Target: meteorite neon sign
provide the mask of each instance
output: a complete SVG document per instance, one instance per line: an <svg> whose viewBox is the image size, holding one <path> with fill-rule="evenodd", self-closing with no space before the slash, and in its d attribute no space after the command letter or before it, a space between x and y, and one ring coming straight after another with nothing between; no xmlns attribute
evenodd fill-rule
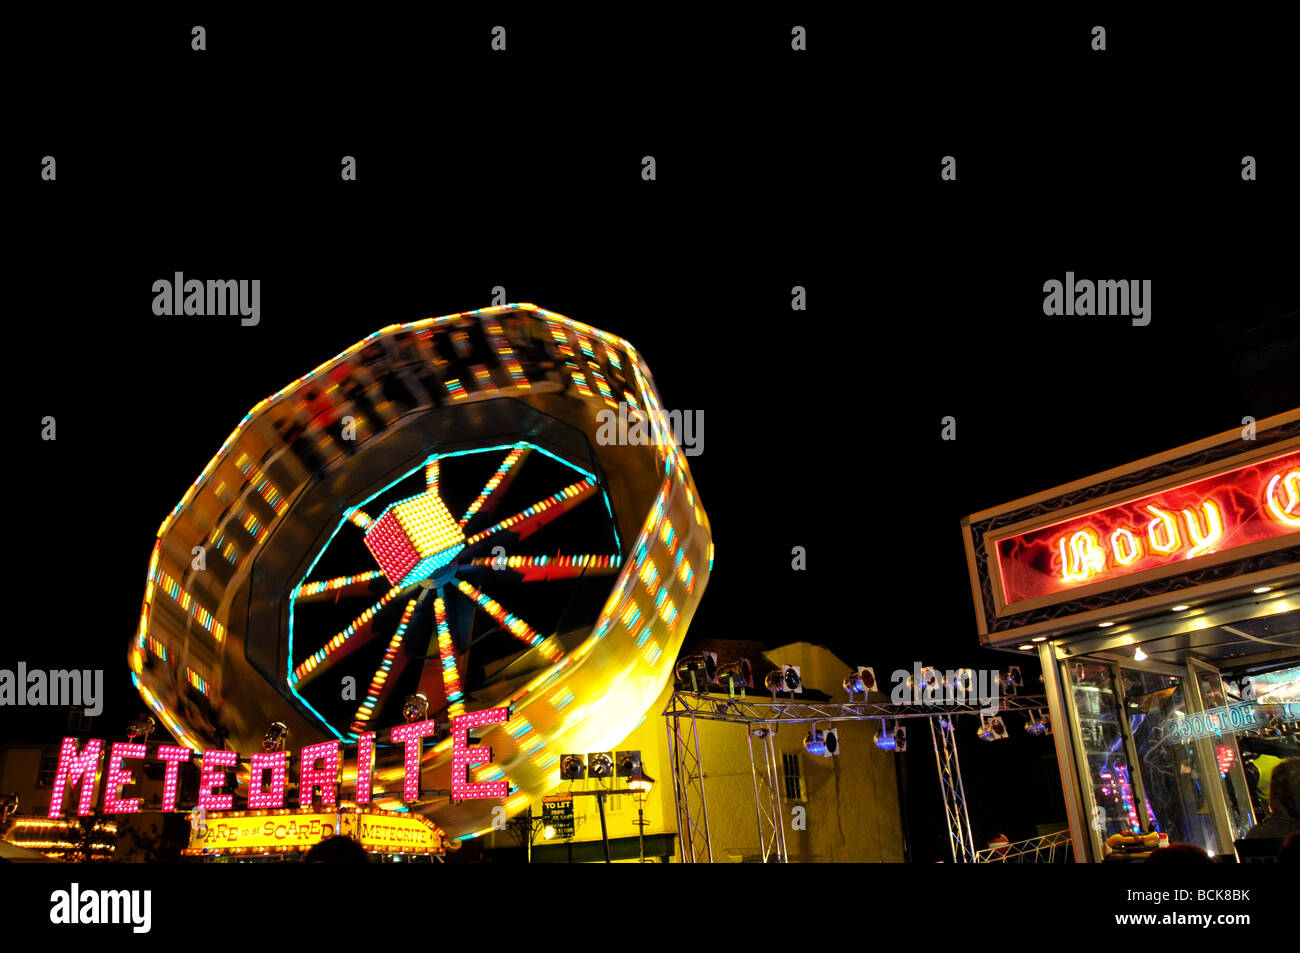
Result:
<svg viewBox="0 0 1300 953"><path fill-rule="evenodd" d="M1148 570L1164 568L1175 574L1191 560L1300 532L1300 452L1293 452L1081 515L1062 522L998 540L995 547L1005 605L1009 605Z"/></svg>
<svg viewBox="0 0 1300 953"><path fill-rule="evenodd" d="M155 759L166 763L161 811L177 810L180 765L198 757L201 763L197 806L209 811L231 811L234 795L223 791L240 760L236 752L227 750L197 750L161 744L155 751ZM510 789L506 781L469 782L469 766L492 762L492 748L470 744L469 731L508 722L510 709L503 707L458 715L452 719L452 800L507 798ZM78 785L77 815L95 814L95 796L104 748L102 739L89 739L79 751L76 738L63 739L57 770L52 787L49 818L62 817L65 798ZM311 808L318 800L323 808L336 808L342 771L341 743L335 740L303 747L299 761L298 796L300 808ZM248 808L279 809L285 808L288 752L257 753L247 759L250 769ZM147 748L143 743L116 743L111 746L104 782L104 813L137 813L143 799L123 797L123 788L136 782L133 770L123 762L147 757ZM428 720L393 727L390 741L404 746L405 761L403 801L419 800L423 740L437 732L436 722ZM359 806L372 803L374 732L366 732L359 737L355 801Z"/></svg>

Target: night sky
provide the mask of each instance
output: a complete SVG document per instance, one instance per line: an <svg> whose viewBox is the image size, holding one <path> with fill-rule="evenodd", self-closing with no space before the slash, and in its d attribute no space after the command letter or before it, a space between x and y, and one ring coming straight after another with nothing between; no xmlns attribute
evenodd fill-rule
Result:
<svg viewBox="0 0 1300 953"><path fill-rule="evenodd" d="M162 24L109 45L77 30L46 53L114 64L99 83L53 84L22 102L8 155L14 253L9 306L9 609L0 667L104 668L108 701L96 736L115 737L142 709L125 663L156 527L251 405L381 326L488 305L493 288L627 338L647 360L666 408L704 411L704 454L688 460L715 533L716 566L691 631L767 642L814 641L880 674L921 661L943 668L1001 666L1015 659L979 650L959 524L961 516L1300 406L1300 322L1295 215L1297 164L1264 62L1245 82L1230 59L1198 55L1194 36L1138 28L1092 60L1074 22L1043 23L1039 43L969 48L962 23L897 40L891 70L865 56L887 36L854 39L810 22L824 56L790 57L784 17L732 29L725 44L666 26L618 32L588 60L553 52L586 36L551 23L513 29L503 65L456 49L456 32L404 36L378 69L352 52L381 38L363 28L351 47L327 28L210 31L212 49L197 63L179 26ZM1018 726L1015 744L984 746L967 763L968 794L1000 803L975 831L990 836L1052 809L1012 779L1042 767ZM245 329L236 318L153 316L151 283L179 271L188 277L261 279L262 324ZM1069 271L1082 278L1152 280L1152 324L1134 328L1125 317L1045 317L1042 284ZM62 714L0 711L0 741L57 739ZM928 741L918 730L908 764L918 810L940 811ZM42 183L36 171L43 154L58 157L58 182ZM339 182L340 156L357 156L358 181ZM1260 182L1241 181L1242 155L1258 157ZM939 182L939 159L957 156L957 182ZM149 46L175 27L176 52L160 56ZM792 286L807 287L808 311L790 311ZM640 180L641 156L656 156L658 181ZM544 65L523 53L530 42L553 45ZM38 436L45 414L58 419L57 442ZM807 571L790 570L794 545L807 547ZM944 416L956 417L957 441L939 439ZM650 54L677 38L686 50L667 58Z"/></svg>

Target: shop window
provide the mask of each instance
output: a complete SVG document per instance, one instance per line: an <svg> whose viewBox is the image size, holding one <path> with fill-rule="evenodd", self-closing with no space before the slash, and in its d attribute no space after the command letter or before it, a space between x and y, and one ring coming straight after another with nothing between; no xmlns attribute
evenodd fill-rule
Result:
<svg viewBox="0 0 1300 953"><path fill-rule="evenodd" d="M799 754L795 753L783 753L785 796L787 800L797 801L804 800L803 789L803 781L800 766Z"/></svg>

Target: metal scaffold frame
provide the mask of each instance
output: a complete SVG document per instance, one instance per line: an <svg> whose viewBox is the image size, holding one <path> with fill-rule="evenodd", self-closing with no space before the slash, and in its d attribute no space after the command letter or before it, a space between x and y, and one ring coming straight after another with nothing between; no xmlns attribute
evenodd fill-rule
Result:
<svg viewBox="0 0 1300 953"><path fill-rule="evenodd" d="M694 713L688 713L688 719L673 717L667 720L669 750L683 862L712 862L712 855L708 827L707 808L703 785L703 773L699 755L698 732ZM682 733L684 720L689 720L689 738ZM698 813L692 806L692 790L698 803Z"/></svg>
<svg viewBox="0 0 1300 953"><path fill-rule="evenodd" d="M930 719L930 727L936 762L937 771L943 800L951 848L954 862L973 862L975 858L974 839L970 824L960 767L955 730L957 715L953 714Z"/></svg>
<svg viewBox="0 0 1300 953"><path fill-rule="evenodd" d="M711 721L745 726L761 858L763 862L788 862L781 800L782 770L774 743L775 728L780 725L810 724L928 718L954 862L976 862L977 856L965 798L955 731L957 715L982 713L979 704L961 704L939 707L871 702L840 703L730 697L701 693L673 692L665 712L679 832L683 862L713 862L704 785L704 772L699 746L698 721ZM999 711L1033 711L1047 708L1046 696L1016 695L1002 698ZM754 749L754 740L760 741L761 765Z"/></svg>

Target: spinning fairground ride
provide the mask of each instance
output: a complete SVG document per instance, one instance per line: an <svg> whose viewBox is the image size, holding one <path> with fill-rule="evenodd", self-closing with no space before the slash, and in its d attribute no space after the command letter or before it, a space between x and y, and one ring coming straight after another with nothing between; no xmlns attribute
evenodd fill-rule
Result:
<svg viewBox="0 0 1300 953"><path fill-rule="evenodd" d="M475 732L493 752L492 763L469 768L470 782L507 781L511 814L554 787L560 753L610 750L637 726L662 691L710 573L713 552L709 524L644 362L625 340L529 304L515 304L388 326L262 401L248 413L160 526L150 562L140 626L128 653L134 683L176 740L193 749L257 750L269 722L285 723L297 746L338 739L345 744L345 788L355 777L354 743L363 732L376 731L376 807L420 811L454 840L486 833L497 801L450 801L452 739L447 734L422 748L421 800L402 804L403 746L389 744L389 728L402 722L403 699L420 691L431 701L427 717L445 721L463 712L510 706L510 721ZM629 439L601 423L618 416L643 421L648 440Z"/></svg>

